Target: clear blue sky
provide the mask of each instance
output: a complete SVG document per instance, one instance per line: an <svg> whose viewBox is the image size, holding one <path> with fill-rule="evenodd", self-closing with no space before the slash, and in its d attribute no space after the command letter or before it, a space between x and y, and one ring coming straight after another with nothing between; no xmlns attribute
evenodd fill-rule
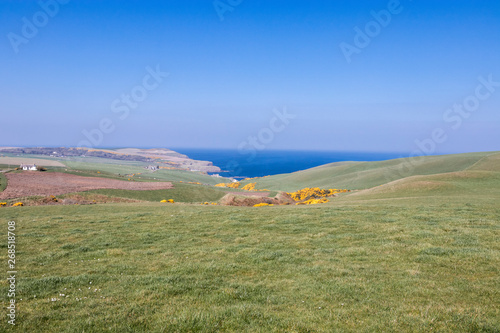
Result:
<svg viewBox="0 0 500 333"><path fill-rule="evenodd" d="M500 85L480 86L479 76L500 83L500 5L497 1L447 1L401 0L398 7L390 1L297 1L221 0L217 11L212 0L170 1L60 1L68 3L48 7L49 16L36 1L0 1L0 105L1 115L0 146L75 146L86 139L83 131L100 130L103 137L91 131L100 146L237 148L249 144L249 136L255 136L259 146L268 149L303 149L410 152L418 149L441 153L500 150ZM147 97L140 95L145 76L157 67L170 74L158 84L148 77ZM122 94L129 94L134 90L139 99L126 118L123 110ZM283 127L280 121L272 121L276 111L284 108L296 117ZM369 27L369 44L356 43L356 26L364 33ZM394 10L382 25L370 13L385 10ZM459 114L449 108L465 102L472 111ZM348 62L340 45L358 47ZM442 129L438 139L431 137L434 129ZM105 123L105 133L98 128L103 118ZM416 141L425 142L419 149ZM41 0L49 5L53 0ZM29 30L32 24L38 31Z"/></svg>

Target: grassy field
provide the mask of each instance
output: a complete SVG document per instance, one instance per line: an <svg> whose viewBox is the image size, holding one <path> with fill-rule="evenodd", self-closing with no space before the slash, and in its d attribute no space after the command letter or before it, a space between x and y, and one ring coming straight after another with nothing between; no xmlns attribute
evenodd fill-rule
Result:
<svg viewBox="0 0 500 333"><path fill-rule="evenodd" d="M38 164L47 166L46 169L50 172L63 172L82 176L101 177L113 179L124 179L135 173L133 177L135 181L173 181L196 182L213 185L223 182L230 182L225 178L216 178L200 172L194 172L182 170L175 170L163 169L153 172L143 169L150 163L134 161L116 160L110 159L89 157L83 158L79 157L71 158L51 158L39 155L34 155L27 157L12 157L11 154L4 154L9 157L0 157L0 170L9 169L13 167L18 167L20 163L6 164L10 161L35 161L40 160Z"/></svg>
<svg viewBox="0 0 500 333"><path fill-rule="evenodd" d="M115 174L125 174L142 173L146 171L143 167L145 164L140 162L116 163L117 161L109 160L115 163L110 163L105 159L102 160L105 161L101 163L93 162L84 162L73 160L68 160L64 162L70 169L84 171L97 171Z"/></svg>
<svg viewBox="0 0 500 333"><path fill-rule="evenodd" d="M7 186L7 180L4 174L0 172L0 192L4 191Z"/></svg>
<svg viewBox="0 0 500 333"><path fill-rule="evenodd" d="M17 225L18 315L18 328L30 332L54 331L76 332L91 331L135 332L140 331L172 332L265 331L315 332L348 331L409 331L496 332L500 331L499 289L500 246L498 242L500 209L487 201L462 199L450 202L420 198L411 200L350 201L315 207L290 207L248 208L147 204L88 206L27 207L0 210L1 226L6 230L8 220L15 220ZM4 310L7 303L7 282L3 278L1 299ZM6 263L6 246L2 244L2 261ZM0 330L7 331L7 322L2 320Z"/></svg>
<svg viewBox="0 0 500 333"><path fill-rule="evenodd" d="M434 156L429 156L374 162L342 162L329 164L310 169L289 174L277 175L250 181L257 182L257 188L264 189L295 191L301 188L315 186L323 188L362 189L370 188L413 175L427 175L467 170L480 161L492 156L500 156L500 153L485 152L480 153Z"/></svg>
<svg viewBox="0 0 500 333"><path fill-rule="evenodd" d="M208 186L179 183L174 183L174 188L166 190L139 191L127 190L120 190L106 189L90 191L86 193L95 193L109 196L154 202L158 202L164 199L167 200L172 199L176 202L192 203L209 202L216 202L229 192L230 189Z"/></svg>
<svg viewBox="0 0 500 333"><path fill-rule="evenodd" d="M22 157L0 157L0 164L16 167L19 167L21 163L22 164L35 164L39 166L55 166L64 167L64 164L56 160L40 158L36 157L38 158Z"/></svg>
<svg viewBox="0 0 500 333"><path fill-rule="evenodd" d="M119 175L127 175L136 174L133 178L138 181L172 181L197 182L214 185L221 182L228 182L228 180L224 178L218 178L197 172L186 171L182 170L173 170L163 169L153 172L144 169L142 165L138 165L139 162L132 162L128 164L108 163L85 163L77 161L66 161L65 163L70 168L68 172L80 172L77 174L83 174L91 176L95 176L97 171L101 172L102 176L111 178L115 178Z"/></svg>
<svg viewBox="0 0 500 333"><path fill-rule="evenodd" d="M239 189L215 187L206 185L196 185L176 182L173 189L161 190L138 191L130 190L122 190L106 189L90 191L86 192L90 198L93 193L105 195L111 197L132 199L153 202L158 202L164 199L172 199L176 202L193 203L216 202L229 192L241 192L245 194L249 192ZM270 191L268 196L273 197L277 195L278 191Z"/></svg>
<svg viewBox="0 0 500 333"><path fill-rule="evenodd" d="M17 330L34 332L331 332L500 332L500 155L495 154L462 163L461 170L440 169L445 173L417 175L335 198L326 204L313 206L238 207L206 206L185 203L165 204L154 202L115 204L0 208L0 225L6 233L8 220L16 221ZM179 183L177 201L188 201L193 195L222 195L223 189ZM7 280L2 278L0 299L4 310L9 300ZM0 245L0 257L7 272L7 244L4 240ZM149 193L143 200L156 201L164 193ZM125 197L136 195L126 191L106 194ZM8 331L7 318L3 316L0 331Z"/></svg>

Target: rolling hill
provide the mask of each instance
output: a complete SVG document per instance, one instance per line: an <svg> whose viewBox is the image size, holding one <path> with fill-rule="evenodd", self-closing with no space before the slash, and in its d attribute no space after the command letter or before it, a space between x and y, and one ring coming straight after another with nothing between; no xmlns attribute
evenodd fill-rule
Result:
<svg viewBox="0 0 500 333"><path fill-rule="evenodd" d="M481 152L475 153L417 157L373 162L338 162L288 174L275 175L245 182L257 182L256 187L262 189L293 191L306 187L337 188L345 188L353 190L367 189L386 184L405 179L403 183L426 178L411 178L418 176L427 176L465 171L474 172L500 172L500 152Z"/></svg>
<svg viewBox="0 0 500 333"><path fill-rule="evenodd" d="M500 247L498 243L500 183L500 152L424 157L414 167L413 174L398 174L405 160L334 163L295 173L252 180L262 187L290 190L310 186L359 189L332 199L328 203L310 206L287 205L262 208L200 205L200 201L216 201L233 189L177 182L173 189L149 191L97 190L78 194L90 200L99 197L124 198L96 204L53 205L0 208L0 218L7 230L7 221L15 221L19 261L16 267L22 274L17 286L22 297L18 324L23 331L36 332L56 331L247 332L265 331L302 332L498 332ZM68 172L117 179L125 163L83 163L68 166ZM174 174L188 171L160 170L135 181L156 181L159 176L172 180ZM127 164L126 172L133 172L139 165ZM1 321L0 331L8 331L7 321ZM159 203L163 199L175 199L175 204ZM1 259L8 261L6 243ZM9 302L5 292L2 302Z"/></svg>

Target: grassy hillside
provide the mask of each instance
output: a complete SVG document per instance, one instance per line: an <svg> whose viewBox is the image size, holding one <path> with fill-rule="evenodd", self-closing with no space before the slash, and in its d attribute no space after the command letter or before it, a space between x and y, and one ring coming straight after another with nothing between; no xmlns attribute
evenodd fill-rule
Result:
<svg viewBox="0 0 500 333"><path fill-rule="evenodd" d="M463 171L426 176L413 176L392 182L373 188L350 194L349 196L358 199L400 198L405 197L429 197L444 196L451 200L456 197L461 197L466 196L470 197L479 196L495 198L500 197L500 173L496 172L478 171Z"/></svg>
<svg viewBox="0 0 500 333"><path fill-rule="evenodd" d="M500 332L500 242L500 154L491 154L467 154L462 161L456 156L436 157L424 162L430 168L415 175L332 199L329 203L316 206L237 207L203 206L186 202L214 201L228 189L177 183L175 189L162 191L94 191L101 194L153 201L174 198L180 204L162 204L157 202L0 208L0 226L7 231L7 221L16 221L17 325L20 331L103 332L412 332ZM323 181L329 181L332 169L349 176L356 169L368 185L385 163L394 166L394 161L383 162L335 164L304 171L324 176ZM7 305L7 279L2 279L0 300L4 309ZM7 263L7 242L0 242L0 260ZM311 186L295 175L296 186ZM0 322L0 331L8 331L7 320Z"/></svg>
<svg viewBox="0 0 500 333"><path fill-rule="evenodd" d="M416 197L420 196L429 198L440 196L444 196L449 200L464 196L472 198L477 197L489 198L494 200L500 196L500 153L495 153L484 157L463 171L414 176L401 179L369 189L363 190L359 192L350 194L350 196L362 199Z"/></svg>
<svg viewBox="0 0 500 333"><path fill-rule="evenodd" d="M496 172L500 172L500 153L495 153L497 154L492 154L485 157L480 160L468 169L470 170L487 171Z"/></svg>
<svg viewBox="0 0 500 333"><path fill-rule="evenodd" d="M109 160L114 163L108 163L108 160L103 159L102 158L102 163L95 162L87 160L83 161L76 161L68 160L63 162L71 169L79 170L83 171L88 170L105 172L115 174L124 174L141 173L147 171L143 168L146 164L139 162L117 163L118 161ZM93 160L97 160L95 157Z"/></svg>
<svg viewBox="0 0 500 333"><path fill-rule="evenodd" d="M8 165L10 168L14 168L18 167L22 164L35 164L38 166L55 166L64 167L64 164L54 159L33 157L26 157L8 156L10 157L4 156L0 156L0 165Z"/></svg>
<svg viewBox="0 0 500 333"><path fill-rule="evenodd" d="M18 311L17 325L19 330L34 332L56 331L173 332L309 332L364 332L439 331L462 332L496 332L500 330L498 277L500 264L499 226L500 208L479 197L464 197L449 201L443 195L441 199L363 200L337 201L318 207L289 206L258 208L176 205L153 203L109 205L24 207L0 209L0 224L5 231L9 220L17 221ZM4 309L8 300L7 293L2 291L0 298ZM6 263L6 245L3 241L0 257ZM7 321L1 320L0 331L7 331ZM5 291L8 283L4 278L0 283Z"/></svg>
<svg viewBox="0 0 500 333"><path fill-rule="evenodd" d="M106 189L90 191L86 193L94 193L103 194L108 196L124 198L147 201L156 202L163 200L174 199L175 202L195 203L206 202L215 202L217 201L227 194L228 190L223 188L207 186L178 183L174 183L174 188L165 190L140 191L126 190L120 190Z"/></svg>
<svg viewBox="0 0 500 333"><path fill-rule="evenodd" d="M490 163L494 167L500 153L484 152L480 153L434 156L429 156L374 162L342 162L329 164L314 168L289 174L278 175L257 179L257 188L263 188L277 190L294 191L301 188L308 187L363 189L371 188L399 179L415 175L427 175L460 171L466 170L473 167L480 167L480 163Z"/></svg>
<svg viewBox="0 0 500 333"><path fill-rule="evenodd" d="M119 175L127 175L135 174L134 179L138 181L174 181L197 182L214 185L228 180L224 178L223 179L212 177L208 175L197 172L186 171L182 170L171 170L163 169L153 172L144 169L145 164L140 162L118 163L114 160L113 163L89 163L87 160L83 162L79 161L63 161L69 168L67 172L78 171L81 176L84 172L84 175L95 176L97 171L101 172L101 176L115 178Z"/></svg>
<svg viewBox="0 0 500 333"><path fill-rule="evenodd" d="M46 168L51 172L61 172L74 174L84 176L101 177L115 179L121 179L126 175L137 174L133 178L138 181L174 181L197 182L214 185L221 182L228 182L227 178L217 178L198 172L193 172L182 170L173 170L163 169L153 172L143 169L150 163L135 161L117 160L93 157L57 158L51 158L41 155L34 155L27 157L25 155L24 159L31 161L35 159L42 159L56 163L60 163L68 167L60 167L50 166ZM10 165L4 164L0 164L0 169L8 169ZM12 154L4 154L7 156L15 156Z"/></svg>
<svg viewBox="0 0 500 333"><path fill-rule="evenodd" d="M4 191L7 186L7 180L4 174L0 172L0 192Z"/></svg>

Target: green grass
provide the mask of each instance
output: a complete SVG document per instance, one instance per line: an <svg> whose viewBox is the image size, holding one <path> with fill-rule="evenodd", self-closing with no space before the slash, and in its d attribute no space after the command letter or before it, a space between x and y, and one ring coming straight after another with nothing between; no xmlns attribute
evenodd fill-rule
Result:
<svg viewBox="0 0 500 333"><path fill-rule="evenodd" d="M496 332L500 329L499 288L500 246L498 242L500 208L480 200L438 201L421 198L417 200L367 202L353 201L314 207L289 207L247 208L149 204L7 208L0 210L1 225L5 231L7 220L16 220L18 248L18 329L33 332L51 331L178 332L261 332L404 331ZM2 308L7 304L6 281L2 280ZM2 245L2 261L6 263L6 246ZM0 330L8 330L4 319L0 324Z"/></svg>
<svg viewBox="0 0 500 333"><path fill-rule="evenodd" d="M0 173L0 192L4 191L6 189L7 185L7 179L4 174L5 173Z"/></svg>
<svg viewBox="0 0 500 333"><path fill-rule="evenodd" d="M126 198L154 202L158 202L164 199L174 199L175 202L195 203L206 202L215 202L227 194L228 190L209 186L175 183L173 189L161 190L138 191L130 190L125 190L103 189L90 191L86 193L96 193L114 197Z"/></svg>
<svg viewBox="0 0 500 333"><path fill-rule="evenodd" d="M491 158L488 156L500 156L500 153L485 152L480 153L434 156L429 156L374 162L342 162L329 164L310 169L289 174L277 175L250 181L258 183L255 187L275 190L294 191L306 187L311 187L353 189L365 189L377 186L413 175L427 175L460 171L470 168L483 159Z"/></svg>
<svg viewBox="0 0 500 333"><path fill-rule="evenodd" d="M426 176L416 176L409 178L403 179L393 183L383 185L375 188L362 191L351 195L359 199L373 199L411 197L436 197L438 198L445 197L450 200L462 196L474 197L479 196L494 199L500 197L500 173L496 172L467 171L465 172L450 173ZM344 199L350 200L346 196Z"/></svg>
<svg viewBox="0 0 500 333"><path fill-rule="evenodd" d="M111 179L122 180L126 180L131 177L126 175L122 174L116 174L105 171L94 170L88 169L64 169L51 167L46 169L49 172L59 172L76 175L86 177L95 177ZM141 182L145 182L156 181L156 180L143 177L142 178L136 177L132 177L136 181Z"/></svg>
<svg viewBox="0 0 500 333"><path fill-rule="evenodd" d="M144 169L142 165L136 165L137 162L130 162L129 164L105 163L90 163L75 161L63 161L70 169L66 172L89 176L96 176L97 171L101 172L100 176L110 178L121 178L117 175L136 174L133 178L138 181L171 181L198 182L206 184L214 185L221 182L228 182L228 180L224 178L216 178L202 173L180 170L173 170L163 169L153 172ZM140 173L142 175L136 175Z"/></svg>
<svg viewBox="0 0 500 333"><path fill-rule="evenodd" d="M225 182L229 182L229 180L225 178L220 178L212 177L208 175L196 172L187 171L179 170L159 170L150 175L150 177L154 177L158 180L166 181L170 181L197 182L204 184L216 185L216 184Z"/></svg>
<svg viewBox="0 0 500 333"><path fill-rule="evenodd" d="M143 168L146 164L140 162L116 163L117 161L110 160L102 159L102 163L98 163L94 158L92 162L76 160L71 160L61 161L70 168L75 170L86 171L97 171L104 172L112 174L126 174L141 173L147 171ZM127 162L125 161L119 161L122 162ZM115 163L110 163L112 161Z"/></svg>
<svg viewBox="0 0 500 333"><path fill-rule="evenodd" d="M7 231L7 220L16 221L16 251L18 317L17 330L36 332L345 332L500 332L500 154L480 157L468 155L463 162L453 157L454 166L445 167L443 160L435 159L418 175L333 198L329 203L315 206L231 207L149 202L118 204L0 208L0 227ZM187 184L176 184L176 189L161 191L94 191L102 194L156 201L164 194L176 195L179 202L192 200L209 201L205 197L222 195L226 189ZM1 279L0 302L5 310L8 300L6 279ZM7 247L5 239L0 245L0 257L6 273ZM0 323L0 332L9 330L5 317Z"/></svg>

